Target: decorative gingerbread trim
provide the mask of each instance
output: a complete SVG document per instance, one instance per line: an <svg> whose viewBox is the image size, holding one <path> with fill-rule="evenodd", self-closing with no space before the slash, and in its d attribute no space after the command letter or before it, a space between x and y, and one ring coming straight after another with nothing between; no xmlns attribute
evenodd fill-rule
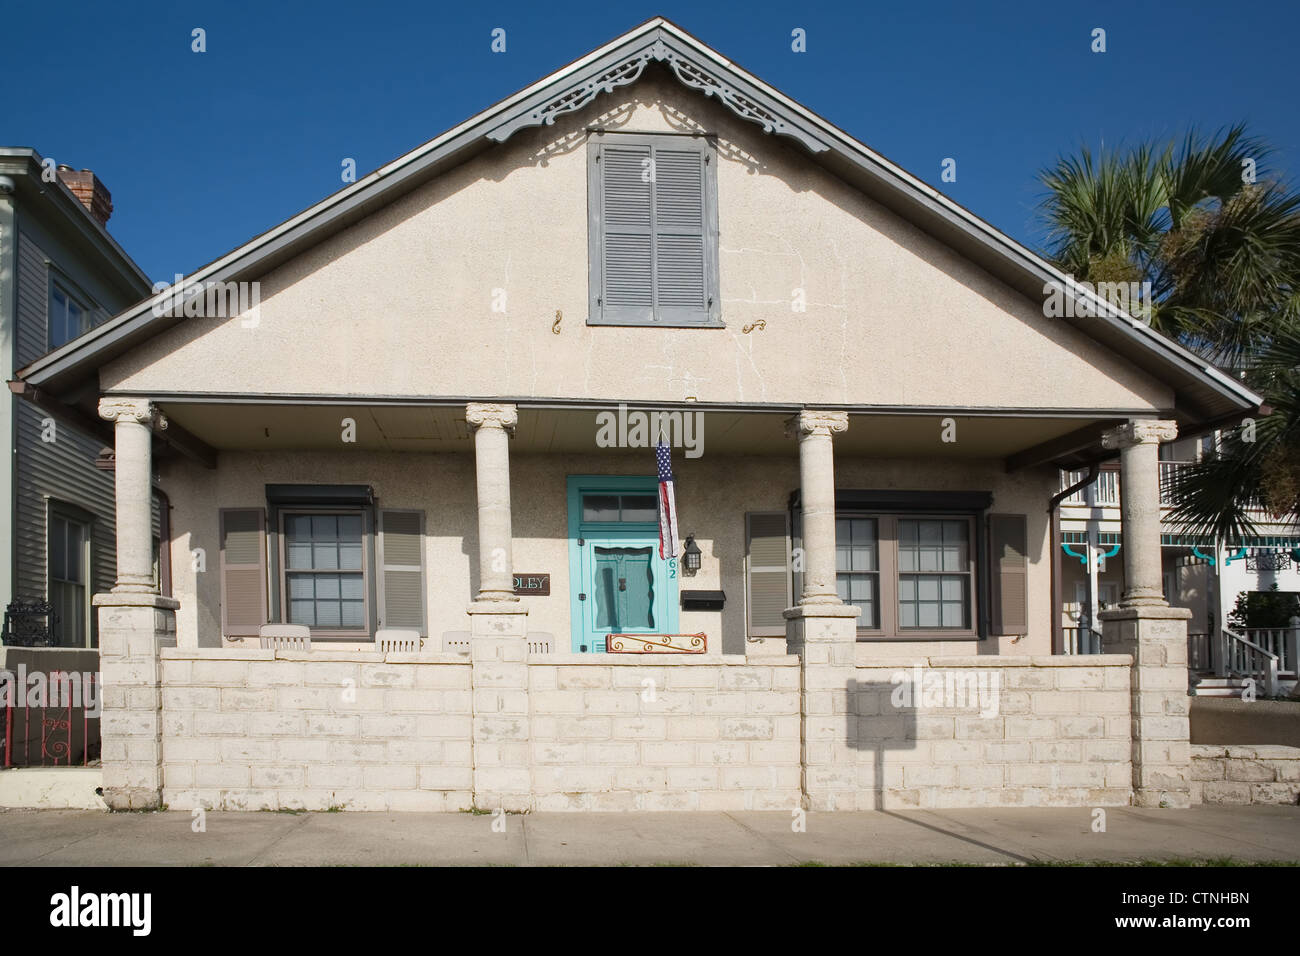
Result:
<svg viewBox="0 0 1300 956"><path fill-rule="evenodd" d="M1140 444L1169 442L1174 440L1178 433L1177 422L1170 420L1136 420L1103 433L1102 440L1103 448L1112 450L1132 447Z"/></svg>
<svg viewBox="0 0 1300 956"><path fill-rule="evenodd" d="M517 406L512 404L470 402L466 407L466 422L475 429L482 428L502 428L509 432L513 431L518 422Z"/></svg>
<svg viewBox="0 0 1300 956"><path fill-rule="evenodd" d="M549 100L501 125L487 134L494 141L503 142L520 129L531 126L552 125L558 116L584 108L599 95L636 82L650 61L666 62L681 84L716 99L741 118L760 125L764 132L788 136L797 140L813 153L826 151L828 146L802 129L784 120L774 111L747 94L724 82L693 60L680 54L660 39L634 55L608 68L592 79L576 83Z"/></svg>

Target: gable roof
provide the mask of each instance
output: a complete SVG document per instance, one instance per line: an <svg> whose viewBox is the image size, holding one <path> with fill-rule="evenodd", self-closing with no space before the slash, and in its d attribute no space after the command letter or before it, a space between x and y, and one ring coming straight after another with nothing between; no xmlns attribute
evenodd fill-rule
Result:
<svg viewBox="0 0 1300 956"><path fill-rule="evenodd" d="M664 19L656 17L458 125L192 273L185 282L236 281L260 275L429 180L528 127L552 124L556 116L583 108L600 95L636 81L650 62L662 63L681 83L710 97L768 133L797 143L818 163L1027 296L1041 301L1047 284L1056 283L1078 304L1066 320L1173 389L1179 419L1206 426L1259 408L1263 398L1202 359L1129 316L967 210ZM47 392L66 395L85 386L89 377L102 365L183 319L153 313L172 289L145 300L21 370L17 377Z"/></svg>

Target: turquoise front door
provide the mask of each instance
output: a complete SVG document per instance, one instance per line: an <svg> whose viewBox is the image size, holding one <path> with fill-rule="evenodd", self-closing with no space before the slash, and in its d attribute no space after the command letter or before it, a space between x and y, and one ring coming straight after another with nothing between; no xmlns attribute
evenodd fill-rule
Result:
<svg viewBox="0 0 1300 956"><path fill-rule="evenodd" d="M657 480L653 477L569 478L572 647L576 653L604 653L609 633L675 633L677 625L677 560L660 558L658 551Z"/></svg>

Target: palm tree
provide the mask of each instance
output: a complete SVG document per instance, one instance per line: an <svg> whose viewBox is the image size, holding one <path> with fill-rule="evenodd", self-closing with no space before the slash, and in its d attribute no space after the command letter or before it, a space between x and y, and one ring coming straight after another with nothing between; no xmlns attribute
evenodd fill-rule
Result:
<svg viewBox="0 0 1300 956"><path fill-rule="evenodd" d="M1093 155L1084 147L1077 157L1064 157L1039 176L1047 191L1039 207L1047 228L1049 257L1077 279L1093 282L1150 282L1151 294L1151 326L1238 375L1267 398L1273 414L1224 434L1218 448L1198 465L1183 470L1171 491L1176 505L1170 517L1187 533L1236 539L1254 531L1248 507L1260 503L1277 518L1300 515L1300 266L1300 196L1268 177L1269 148L1238 125L1206 139L1193 131L1178 144L1141 144L1126 151Z"/></svg>

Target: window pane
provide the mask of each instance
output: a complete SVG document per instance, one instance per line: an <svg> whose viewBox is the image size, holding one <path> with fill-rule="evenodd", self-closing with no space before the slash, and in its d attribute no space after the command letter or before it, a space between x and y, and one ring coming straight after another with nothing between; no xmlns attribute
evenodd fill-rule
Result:
<svg viewBox="0 0 1300 956"><path fill-rule="evenodd" d="M362 546L360 542L344 542L339 545L339 568L345 570L360 570L362 566Z"/></svg>
<svg viewBox="0 0 1300 956"><path fill-rule="evenodd" d="M317 599L328 599L337 600L340 596L340 583L337 575L315 575L315 594Z"/></svg>
<svg viewBox="0 0 1300 956"><path fill-rule="evenodd" d="M900 545L914 546L918 539L917 522L913 520L900 520L898 523Z"/></svg>
<svg viewBox="0 0 1300 956"><path fill-rule="evenodd" d="M337 628L341 627L340 605L338 601L326 601L316 600L316 618L317 626L323 628Z"/></svg>
<svg viewBox="0 0 1300 956"><path fill-rule="evenodd" d="M917 626L916 619L916 605L913 603L901 603L899 610L899 621L900 627L913 627Z"/></svg>
<svg viewBox="0 0 1300 956"><path fill-rule="evenodd" d="M342 627L353 629L365 629L364 603L360 601L346 601L341 604L342 612L341 617Z"/></svg>
<svg viewBox="0 0 1300 956"><path fill-rule="evenodd" d="M583 495L583 521L617 521L619 516L619 501L617 495Z"/></svg>
<svg viewBox="0 0 1300 956"><path fill-rule="evenodd" d="M290 603L289 623L304 625L311 627L317 625L314 612L315 604L311 601L301 601L295 600Z"/></svg>
<svg viewBox="0 0 1300 956"><path fill-rule="evenodd" d="M84 526L76 523L68 523L66 580L79 584L84 582L83 568L84 560Z"/></svg>
<svg viewBox="0 0 1300 956"><path fill-rule="evenodd" d="M67 542L67 523L60 517L51 514L49 530L49 551L50 577L56 580L66 580Z"/></svg>
<svg viewBox="0 0 1300 956"><path fill-rule="evenodd" d="M345 600L359 601L363 599L364 581L362 575L340 575L340 596Z"/></svg>
<svg viewBox="0 0 1300 956"><path fill-rule="evenodd" d="M347 514L337 516L339 541L360 543L362 539L362 522L360 514Z"/></svg>
<svg viewBox="0 0 1300 956"><path fill-rule="evenodd" d="M335 541L317 542L312 543L312 567L325 570L333 570L339 568L339 550L338 545Z"/></svg>
<svg viewBox="0 0 1300 956"><path fill-rule="evenodd" d="M627 522L654 522L658 521L657 510L657 499L655 495L623 495L621 520Z"/></svg>
<svg viewBox="0 0 1300 956"><path fill-rule="evenodd" d="M317 542L336 541L338 537L338 515L311 515L311 532L313 540Z"/></svg>
<svg viewBox="0 0 1300 956"><path fill-rule="evenodd" d="M923 627L938 627L941 622L939 605L937 603L925 602L917 604L917 614L918 626Z"/></svg>
<svg viewBox="0 0 1300 956"><path fill-rule="evenodd" d="M836 520L836 568L841 571L878 571L875 523L874 519L858 518L842 518Z"/></svg>

